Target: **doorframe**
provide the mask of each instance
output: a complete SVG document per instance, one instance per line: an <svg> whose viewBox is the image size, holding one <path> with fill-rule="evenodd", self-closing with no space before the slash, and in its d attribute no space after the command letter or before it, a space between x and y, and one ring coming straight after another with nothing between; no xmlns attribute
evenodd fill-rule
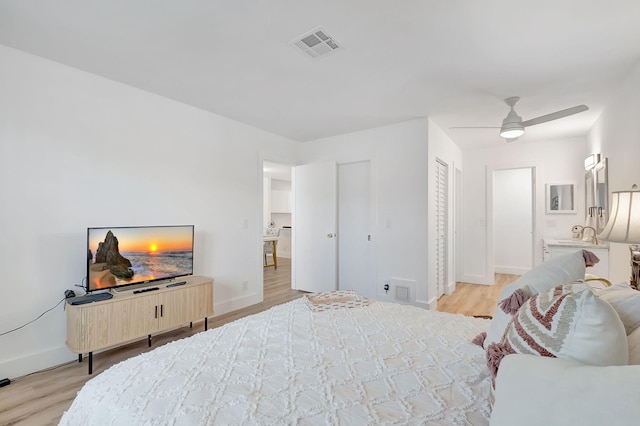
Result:
<svg viewBox="0 0 640 426"><path fill-rule="evenodd" d="M544 200L544 186L538 184L541 180L543 166L541 162L537 161L530 162L505 163L486 166L486 179L485 183L486 191L486 245L485 249L487 254L485 267L486 275L485 277L486 283L490 285L494 283L495 269L495 252L493 202L493 187L494 171L527 168L532 169L532 188L531 192L532 196L532 267L534 267L542 261L542 237L539 225L543 219L544 213L539 205L543 205L537 200Z"/></svg>
<svg viewBox="0 0 640 426"><path fill-rule="evenodd" d="M437 173L439 165L445 167L444 198L444 233L443 237L444 241L444 259L441 260L444 262L443 268L444 276L442 280L442 288L439 288L438 273L437 256L435 256L436 262L435 268L436 288L436 299L438 299L443 295L451 293L449 280L452 275L453 270L452 255L454 249L453 232L453 228L449 225L453 222L452 199L450 196L452 189L456 189L450 183L451 181L450 176L453 172L454 168L447 162L436 156L434 166L435 175L434 184L438 179ZM439 188L437 186L435 196L437 201ZM436 247L440 237L436 235ZM438 215L437 207L438 203L436 202L436 209L435 214ZM436 223L436 234L438 229ZM437 246L435 251L437 254Z"/></svg>
<svg viewBox="0 0 640 426"><path fill-rule="evenodd" d="M463 170L457 167L454 162L453 167L454 188L453 201L453 236L452 240L453 246L453 256L452 261L453 275L454 279L452 284L447 287L449 294L453 293L456 288L456 283L462 280L464 268L462 244L463 218Z"/></svg>

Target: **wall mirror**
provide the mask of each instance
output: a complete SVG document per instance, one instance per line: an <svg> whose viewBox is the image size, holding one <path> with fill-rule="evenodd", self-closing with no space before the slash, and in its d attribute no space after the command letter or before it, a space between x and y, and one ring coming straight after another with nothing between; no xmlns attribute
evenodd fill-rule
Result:
<svg viewBox="0 0 640 426"><path fill-rule="evenodd" d="M550 214L559 213L576 213L575 192L575 185L566 183L550 183L546 185L546 213Z"/></svg>
<svg viewBox="0 0 640 426"><path fill-rule="evenodd" d="M608 219L608 159L605 158L600 161L591 169L586 172L585 177L585 208L586 218L585 222L597 229L598 233L602 231Z"/></svg>
<svg viewBox="0 0 640 426"><path fill-rule="evenodd" d="M594 173L592 169L585 172L585 215L588 215L590 211L589 209L595 205L595 184Z"/></svg>
<svg viewBox="0 0 640 426"><path fill-rule="evenodd" d="M601 232L605 225L608 219L608 162L607 158L605 158L594 167L594 190L595 188L594 202L593 206L596 207L597 223L598 232Z"/></svg>

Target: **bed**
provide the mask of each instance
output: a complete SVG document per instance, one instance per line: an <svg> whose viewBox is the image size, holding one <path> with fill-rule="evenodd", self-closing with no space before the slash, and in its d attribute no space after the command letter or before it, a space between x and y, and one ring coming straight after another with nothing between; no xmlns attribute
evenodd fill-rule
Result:
<svg viewBox="0 0 640 426"><path fill-rule="evenodd" d="M417 307L377 301L365 306L326 305L319 311L307 299L302 298L185 339L173 342L115 365L86 383L62 418L60 425L192 425L225 424L267 425L384 424L489 425L490 410L489 399L491 383L483 349L470 341L489 326L489 320L426 310Z"/></svg>

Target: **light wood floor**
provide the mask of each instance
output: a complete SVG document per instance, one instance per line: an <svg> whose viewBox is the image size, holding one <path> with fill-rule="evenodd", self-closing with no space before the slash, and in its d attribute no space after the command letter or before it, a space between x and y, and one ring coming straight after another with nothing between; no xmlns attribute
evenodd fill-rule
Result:
<svg viewBox="0 0 640 426"><path fill-rule="evenodd" d="M473 316L492 316L496 307L501 290L519 277L518 275L504 274L495 274L494 285L484 285L465 283L457 283L455 291L450 295L444 295L438 301L438 310L445 312L456 313Z"/></svg>
<svg viewBox="0 0 640 426"><path fill-rule="evenodd" d="M87 364L75 361L41 372L13 380L9 386L0 389L0 426L19 425L24 426L57 425L64 411L68 409L77 393L87 380L122 360L150 350L147 346L146 339L94 355L93 363L94 373L90 377L87 373ZM290 278L291 268L289 259L279 258L277 271L272 267L264 269L264 302L236 311L209 319L209 327L214 328L243 317L260 312L269 308L301 297L305 293L290 289ZM458 283L456 290L452 295L442 297L438 303L438 310L469 315L492 315L501 288L513 281L517 276L497 275L495 286L480 286L472 284ZM193 323L193 328L186 327L155 336L152 349L174 340L187 337L203 330L203 322Z"/></svg>

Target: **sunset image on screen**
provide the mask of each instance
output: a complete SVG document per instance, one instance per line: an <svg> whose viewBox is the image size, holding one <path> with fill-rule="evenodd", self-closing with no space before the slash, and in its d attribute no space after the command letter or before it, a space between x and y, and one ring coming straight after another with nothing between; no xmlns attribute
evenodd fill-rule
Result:
<svg viewBox="0 0 640 426"><path fill-rule="evenodd" d="M180 250L192 250L192 232L191 228L176 227L153 227L151 228L112 228L112 231L118 240L120 251L150 252ZM107 228L104 233L93 235L90 242L90 247L92 251L97 250L98 244L104 240Z"/></svg>
<svg viewBox="0 0 640 426"><path fill-rule="evenodd" d="M89 270L89 279L93 288L105 288L191 274L193 270L193 226L168 226L162 227L90 228L88 232Z"/></svg>

